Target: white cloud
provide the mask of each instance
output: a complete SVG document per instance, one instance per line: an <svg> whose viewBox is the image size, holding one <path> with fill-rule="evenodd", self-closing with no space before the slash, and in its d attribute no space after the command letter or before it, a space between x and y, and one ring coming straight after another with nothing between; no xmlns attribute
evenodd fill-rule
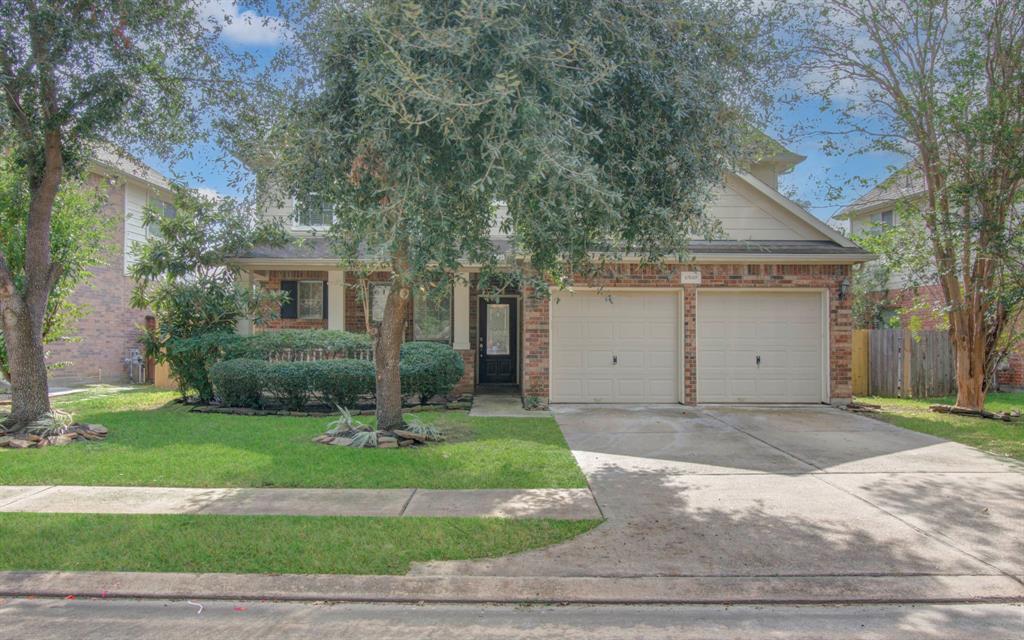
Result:
<svg viewBox="0 0 1024 640"><path fill-rule="evenodd" d="M224 198L224 196L214 189L206 187L201 187L194 190L201 196L214 202L218 202Z"/></svg>
<svg viewBox="0 0 1024 640"><path fill-rule="evenodd" d="M261 16L250 9L242 9L233 0L199 0L198 13L203 24L210 28L217 27L221 28L221 36L232 43L248 46L275 46L288 36L288 31L281 19L273 16Z"/></svg>

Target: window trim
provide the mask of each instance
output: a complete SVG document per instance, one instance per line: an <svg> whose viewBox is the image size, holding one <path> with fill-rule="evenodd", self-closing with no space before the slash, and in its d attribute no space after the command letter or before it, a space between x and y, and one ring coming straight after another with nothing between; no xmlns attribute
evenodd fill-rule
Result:
<svg viewBox="0 0 1024 640"><path fill-rule="evenodd" d="M319 320L323 318L324 309L323 290L324 282L319 280L298 280L296 287L296 319L301 320ZM320 289L320 305L319 312L314 315L303 315L302 306L302 296L303 285L314 285Z"/></svg>
<svg viewBox="0 0 1024 640"><path fill-rule="evenodd" d="M333 224L333 210L331 213L332 222L327 224L305 224L301 222L297 207L297 199L292 197L292 215L289 216L291 224L291 230L296 231L325 231L330 229Z"/></svg>

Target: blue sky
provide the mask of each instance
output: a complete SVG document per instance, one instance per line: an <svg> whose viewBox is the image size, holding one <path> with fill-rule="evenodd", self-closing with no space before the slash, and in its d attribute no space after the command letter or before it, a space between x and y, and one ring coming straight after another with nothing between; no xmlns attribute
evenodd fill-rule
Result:
<svg viewBox="0 0 1024 640"><path fill-rule="evenodd" d="M816 103L808 102L795 108L787 107L778 110L776 121L768 133L779 139L791 150L808 158L791 172L780 179L780 191L807 205L812 214L826 220L845 204L853 200L889 174L893 165L901 164L900 158L894 154L877 154L830 156L823 151L824 136L813 136L794 141L787 141L785 133L794 126L816 121L823 130L831 124L828 116L822 116ZM249 53L261 60L270 60L279 45L282 34L272 17L268 23L253 11L240 9L229 0L208 0L207 18L220 21L223 26L222 37L235 49ZM155 168L194 187L227 195L238 195L238 190L230 184L234 173L217 160L222 154L213 144L194 146L190 159L177 162L173 167L156 158L144 158ZM843 186L842 197L837 201L829 201L828 186ZM861 185L859 180L868 180L868 186Z"/></svg>

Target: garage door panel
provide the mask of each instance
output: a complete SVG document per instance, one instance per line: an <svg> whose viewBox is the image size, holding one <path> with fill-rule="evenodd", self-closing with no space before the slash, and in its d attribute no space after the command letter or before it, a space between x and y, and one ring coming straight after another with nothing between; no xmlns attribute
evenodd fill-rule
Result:
<svg viewBox="0 0 1024 640"><path fill-rule="evenodd" d="M702 292L697 299L697 393L700 402L818 402L822 401L824 332L822 325L822 295L818 292L795 291L775 292Z"/></svg>
<svg viewBox="0 0 1024 640"><path fill-rule="evenodd" d="M559 296L557 303L552 305L551 382L551 398L553 402L678 402L680 360L678 320L679 296L678 292L620 292L606 290L600 293L586 292ZM572 366L581 361L584 366Z"/></svg>

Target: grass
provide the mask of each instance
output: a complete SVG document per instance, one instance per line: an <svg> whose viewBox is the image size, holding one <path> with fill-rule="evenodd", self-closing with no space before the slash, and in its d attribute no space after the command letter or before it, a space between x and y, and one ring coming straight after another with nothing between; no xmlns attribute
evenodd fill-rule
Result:
<svg viewBox="0 0 1024 640"><path fill-rule="evenodd" d="M100 391L55 399L54 405L74 412L79 421L101 423L111 431L104 442L25 450L0 449L0 484L56 484L192 487L294 487L459 489L472 488L583 488L587 484L554 420L549 417L527 418L471 418L464 412L421 413L421 418L454 435L451 442L419 448L370 450L318 445L310 440L324 431L330 418L255 417L191 413L183 405L171 404L175 393L140 390L118 393Z"/></svg>
<svg viewBox="0 0 1024 640"><path fill-rule="evenodd" d="M974 447L986 451L1024 460L1024 423L1019 419L1013 422L1007 422L931 412L928 407L933 404L954 404L955 397L920 399L902 399L875 397L865 397L857 400L882 405L882 413L876 415L889 423L900 427L930 434ZM986 409L996 412L1024 409L1024 392L1011 393L990 393L986 400Z"/></svg>
<svg viewBox="0 0 1024 640"><path fill-rule="evenodd" d="M407 572L412 561L473 559L508 554L558 543L590 530L598 521L514 520L490 518L390 518L179 515L111 515L10 513L0 515L0 570L288 573L401 574Z"/></svg>

